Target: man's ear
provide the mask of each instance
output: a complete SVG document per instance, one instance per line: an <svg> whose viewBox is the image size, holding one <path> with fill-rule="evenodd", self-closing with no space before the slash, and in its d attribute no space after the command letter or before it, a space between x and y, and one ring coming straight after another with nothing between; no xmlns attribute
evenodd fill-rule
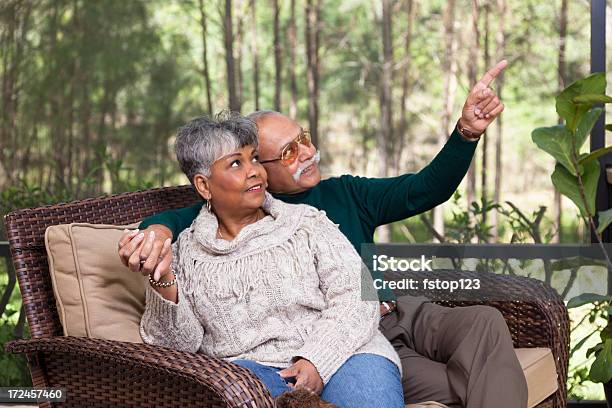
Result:
<svg viewBox="0 0 612 408"><path fill-rule="evenodd" d="M203 199L208 200L211 198L210 186L209 183L208 178L201 174L196 174L194 177L193 183L198 193Z"/></svg>

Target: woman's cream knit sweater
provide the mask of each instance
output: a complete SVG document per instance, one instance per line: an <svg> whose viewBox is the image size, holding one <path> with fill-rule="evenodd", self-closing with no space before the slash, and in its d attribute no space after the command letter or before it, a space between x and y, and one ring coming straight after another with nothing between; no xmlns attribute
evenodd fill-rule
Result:
<svg viewBox="0 0 612 408"><path fill-rule="evenodd" d="M401 369L399 358L392 346L378 329L379 307L376 301L362 301L362 289L371 300L374 292L370 274L362 263L359 256L347 239L323 212L306 205L291 205L278 200L266 193L263 208L267 216L257 222L244 227L232 242L215 238L218 225L216 217L204 208L189 229L182 232L173 247L174 265L178 283L178 304L168 301L149 286L147 290L145 311L140 323L140 332L144 342L191 352L198 352L229 360L246 359L277 367L287 367L300 356L313 363L325 384L343 363L354 354L371 353L387 357Z"/></svg>

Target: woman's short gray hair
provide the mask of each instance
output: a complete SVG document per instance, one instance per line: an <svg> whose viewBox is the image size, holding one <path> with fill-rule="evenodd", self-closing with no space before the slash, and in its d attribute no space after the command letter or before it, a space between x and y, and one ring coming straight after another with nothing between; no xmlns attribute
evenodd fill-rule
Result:
<svg viewBox="0 0 612 408"><path fill-rule="evenodd" d="M202 174L208 178L211 174L211 167L216 160L245 146L250 145L257 148L258 144L257 133L257 126L254 121L234 112L222 111L212 118L207 116L195 118L178 130L175 146L176 156L181 169L192 183L196 174Z"/></svg>

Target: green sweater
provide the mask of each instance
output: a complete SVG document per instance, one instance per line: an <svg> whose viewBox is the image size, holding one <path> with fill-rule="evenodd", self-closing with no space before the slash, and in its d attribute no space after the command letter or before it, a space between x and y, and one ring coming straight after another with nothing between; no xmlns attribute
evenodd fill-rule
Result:
<svg viewBox="0 0 612 408"><path fill-rule="evenodd" d="M417 173L385 178L369 178L347 175L325 179L312 189L296 194L274 194L274 197L286 202L308 204L325 211L327 215L340 229L359 253L361 253L361 244L373 243L374 231L378 226L401 220L429 210L449 199L455 191L469 168L477 143L464 140L455 129L443 148L429 164ZM172 232L174 241L182 231L190 226L201 210L202 202L190 207L167 211L144 219L140 226L141 230L153 224L161 224L167 226ZM379 291L380 300L393 299L393 295L389 292Z"/></svg>

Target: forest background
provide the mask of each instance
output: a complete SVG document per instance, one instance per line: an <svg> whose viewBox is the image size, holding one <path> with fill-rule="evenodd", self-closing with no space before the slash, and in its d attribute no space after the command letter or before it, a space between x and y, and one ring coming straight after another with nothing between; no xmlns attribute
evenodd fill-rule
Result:
<svg viewBox="0 0 612 408"><path fill-rule="evenodd" d="M19 208L166 185L187 184L172 155L175 130L191 118L229 108L246 114L259 109L277 109L310 129L322 155L321 167L325 177L348 173L367 176L389 176L418 171L436 155L455 125L470 87L502 57L510 61L506 70L492 85L507 107L480 142L472 166L453 200L431 212L378 230L377 241L414 242L589 242L588 232L571 202L555 193L550 178L555 162L531 142L531 130L558 122L553 98L561 89L590 72L590 1L584 0L542 2L535 0L220 0L1 0L0 11L0 216ZM1 312L0 345L11 336L28 335L22 321L19 295L16 289ZM577 398L600 396L599 388L581 385L586 359L574 358L571 394ZM0 382L23 382L23 373L17 368ZM7 285L6 271L0 262L0 290ZM0 354L0 365L18 361ZM611 1L607 3L608 21L612 21ZM612 58L612 49L608 44L608 67ZM0 227L0 241L7 239Z"/></svg>

